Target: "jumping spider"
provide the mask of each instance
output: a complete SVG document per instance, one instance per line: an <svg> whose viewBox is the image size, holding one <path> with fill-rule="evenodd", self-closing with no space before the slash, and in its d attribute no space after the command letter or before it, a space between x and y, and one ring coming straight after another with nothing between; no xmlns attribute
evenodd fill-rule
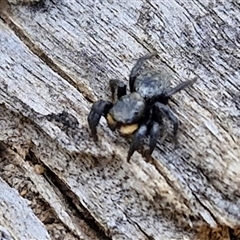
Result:
<svg viewBox="0 0 240 240"><path fill-rule="evenodd" d="M160 135L163 116L165 116L173 122L173 135L176 142L177 138L177 132L179 124L178 118L173 113L167 104L170 97L174 94L187 87L192 85L196 80L196 79L185 81L173 88L170 87L170 82L163 76L161 72L153 71L149 71L140 74L140 70L145 60L149 59L158 54L152 53L139 58L130 73L129 81L130 93L127 95L126 85L122 82L118 80L110 80L110 86L113 100L116 90L118 99L115 103L109 102L111 101L100 100L94 103L88 116L88 122L94 141L98 140L96 128L102 115L106 118L108 126L112 131L118 130L120 134L125 136L133 134L133 138L128 152L127 161L129 161L134 152L142 143L143 138L149 135L149 149L146 154L146 158L150 157L157 143L158 138Z"/></svg>

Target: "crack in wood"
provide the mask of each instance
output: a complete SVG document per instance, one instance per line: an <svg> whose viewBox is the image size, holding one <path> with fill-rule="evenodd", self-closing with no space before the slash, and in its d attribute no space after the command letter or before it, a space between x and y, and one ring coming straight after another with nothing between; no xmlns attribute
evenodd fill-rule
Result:
<svg viewBox="0 0 240 240"><path fill-rule="evenodd" d="M129 217L127 213L124 213L126 217L128 222L133 223L134 223L139 230L139 231L143 233L144 237L145 235L147 239L150 240L154 240L154 237L153 237L149 235L143 230L139 224L130 217Z"/></svg>
<svg viewBox="0 0 240 240"><path fill-rule="evenodd" d="M237 25L237 3L205 3L171 0L169 4L157 3L148 0L135 2L134 6L127 2L123 3L93 2L89 1L53 4L51 11L35 12L31 19L28 9L24 7L11 8L15 16L1 14L4 21L12 31L8 31L2 46L3 58L7 62L0 67L3 81L0 99L11 109L24 115L33 122L21 124L21 131L15 131L13 124L15 117L7 118L7 111L3 111L2 120L10 121L5 132L4 123L1 138L12 145L19 141L33 139L37 150L30 150L48 166L51 172L45 175L50 187L61 189L60 197L66 191L69 196L63 196L88 218L88 212L104 229L106 235L138 238L145 239L146 232L153 235L155 239L159 239L159 232L169 234L168 228L175 224L167 216L169 209L173 212L174 218L184 218L185 208L180 209L177 202L199 215L198 223L207 218L220 220L221 224L231 226L239 223L239 204L238 151L237 108L233 108L233 97L238 91L238 68L239 52L235 50L240 41L235 31ZM158 146L154 152L154 159L161 159L161 166L154 162L152 166L134 155L130 167L124 163L122 152L126 150L125 141L114 143L108 132L101 136L100 148L95 146L89 136L87 128L86 117L89 105L82 96L71 101L59 91L54 92L56 88L64 89L70 84L61 85L61 78L47 89L45 77L48 73L38 78L34 75L36 69L30 64L21 71L16 71L18 67L22 68L24 58L18 55L18 44L28 46L21 48L23 53L29 49L38 59L38 66L47 64L50 68L73 85L71 71L86 77L84 88L91 89L98 95L105 96L106 79L118 71L126 75L128 68L122 64L129 56L140 55L146 50L161 49L166 65L181 79L188 78L190 73L199 79L192 92L176 96L175 104L180 106L176 110L179 114L180 120L185 119L180 131L181 147L176 154L170 151L166 145ZM49 116L67 109L79 120L79 129L67 129L68 123L48 121L37 114L41 104L46 106L46 111ZM19 37L21 41L16 41L15 50L11 49L11 42L6 39L14 35ZM50 91L61 97L61 101L56 107L52 102ZM81 51L74 51L79 47L84 48L84 52L99 55L96 59L90 58L88 53L84 58ZM24 105L29 99L24 96L30 94L34 104ZM37 91L25 93L25 87L33 90L33 84ZM52 173L57 176L56 184L51 177ZM38 98L39 93L45 90L42 98ZM64 66L59 66L57 61L64 62ZM98 67L94 70L90 68L91 64ZM81 209L81 205L86 206L86 212ZM39 42L41 50L33 41ZM124 208L128 214L126 221ZM167 223L159 223L166 218ZM143 12L142 21L138 21L140 17ZM26 69L30 74L25 77ZM119 168L120 161L124 170ZM119 52L125 56L119 58ZM152 200L146 202L143 197ZM81 95L75 91L73 95ZM34 24L29 24L29 18ZM91 158L97 158L96 163ZM121 181L127 176L127 181ZM27 55L31 60L32 54ZM127 194L121 193L128 190ZM71 196L71 190L75 195Z"/></svg>
<svg viewBox="0 0 240 240"><path fill-rule="evenodd" d="M60 197L64 199L67 205L70 212L75 212L78 218L84 220L89 227L94 230L101 239L109 240L112 239L108 237L102 229L102 226L98 224L98 223L87 209L82 205L80 201L78 201L76 196L53 171L39 159L38 159L34 153L30 148L26 158L27 161L31 161L34 165L36 163L40 164L44 167L45 171L44 172L44 176L52 186L56 189L61 193ZM67 225L64 226L68 227Z"/></svg>

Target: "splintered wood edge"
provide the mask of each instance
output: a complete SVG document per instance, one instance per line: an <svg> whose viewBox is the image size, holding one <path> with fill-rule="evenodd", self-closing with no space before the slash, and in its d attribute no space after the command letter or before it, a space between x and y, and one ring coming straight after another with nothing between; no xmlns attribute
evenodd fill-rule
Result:
<svg viewBox="0 0 240 240"><path fill-rule="evenodd" d="M37 171L36 165L30 165L30 161L26 161L22 158L26 155L25 153L21 156L6 146L4 146L4 151L0 152L2 157L4 154L4 158L9 158L13 164L15 164L21 168L25 174L25 176L29 178L35 186L37 191L50 207L56 215L57 217L65 226L72 233L80 239L89 240L99 239L94 231L92 231L88 225L83 221L77 218L73 212L69 209L67 209L66 203L63 201L64 197L60 191L53 185L55 184L50 184L51 180L44 177L45 170L43 165L41 171Z"/></svg>
<svg viewBox="0 0 240 240"><path fill-rule="evenodd" d="M44 225L34 214L32 210L29 206L26 199L22 198L19 194L15 189L9 187L7 183L1 178L0 179L0 225L4 227L9 233L12 238L17 239L25 240L32 239L37 239L41 240L43 239L50 240L50 237Z"/></svg>

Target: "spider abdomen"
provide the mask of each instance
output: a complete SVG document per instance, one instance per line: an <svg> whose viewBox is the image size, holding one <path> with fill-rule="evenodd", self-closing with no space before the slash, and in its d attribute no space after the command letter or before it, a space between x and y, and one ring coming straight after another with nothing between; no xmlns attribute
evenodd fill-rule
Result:
<svg viewBox="0 0 240 240"><path fill-rule="evenodd" d="M170 83L166 77L166 76L156 71L150 71L152 72L147 72L142 74L137 77L135 82L134 85L134 90L140 94L141 96L142 97L147 100L153 100L161 96L163 96L166 90L166 89L170 87Z"/></svg>

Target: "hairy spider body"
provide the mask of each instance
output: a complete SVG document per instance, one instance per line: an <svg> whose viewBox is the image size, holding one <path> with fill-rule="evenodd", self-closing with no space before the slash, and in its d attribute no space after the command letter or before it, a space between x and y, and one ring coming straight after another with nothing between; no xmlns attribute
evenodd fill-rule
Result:
<svg viewBox="0 0 240 240"><path fill-rule="evenodd" d="M138 124L141 120L145 114L146 108L146 103L144 99L138 93L134 92L127 95L125 95L118 99L118 100L114 106L110 109L108 114L107 115L107 122L110 129L114 131L114 130L118 129L120 134L125 135L127 135L131 134L138 128Z"/></svg>
<svg viewBox="0 0 240 240"><path fill-rule="evenodd" d="M169 75L165 72L149 71L141 74L139 73L144 61L156 55L156 53L152 53L139 58L131 71L129 81L130 93L127 94L126 89L126 85L122 82L118 80L110 80L110 87L113 100L116 91L118 99L115 103L108 101L100 100L94 103L88 116L88 121L94 141L98 140L96 128L102 115L106 118L109 128L113 131L118 130L121 135L133 135L133 139L131 143L127 158L128 161L141 144L143 138L149 135L149 149L146 156L150 157L157 143L157 140L161 133L162 121L163 116L168 117L173 123L173 133L175 141L178 139L176 137L179 123L177 117L172 112L167 104L170 97L177 92L193 84L197 80L195 79L183 82L172 89L169 79Z"/></svg>
<svg viewBox="0 0 240 240"><path fill-rule="evenodd" d="M165 95L165 91L169 88L170 88L170 83L160 72L154 71L150 71L152 72L146 72L138 76L134 82L133 91L137 92L146 100L154 100L162 97Z"/></svg>
<svg viewBox="0 0 240 240"><path fill-rule="evenodd" d="M125 124L129 124L134 123L139 121L139 120L143 115L145 111L146 105L144 98L143 98L137 93L135 92L121 97L111 109L110 108L109 114L113 116L116 122L122 123Z"/></svg>

